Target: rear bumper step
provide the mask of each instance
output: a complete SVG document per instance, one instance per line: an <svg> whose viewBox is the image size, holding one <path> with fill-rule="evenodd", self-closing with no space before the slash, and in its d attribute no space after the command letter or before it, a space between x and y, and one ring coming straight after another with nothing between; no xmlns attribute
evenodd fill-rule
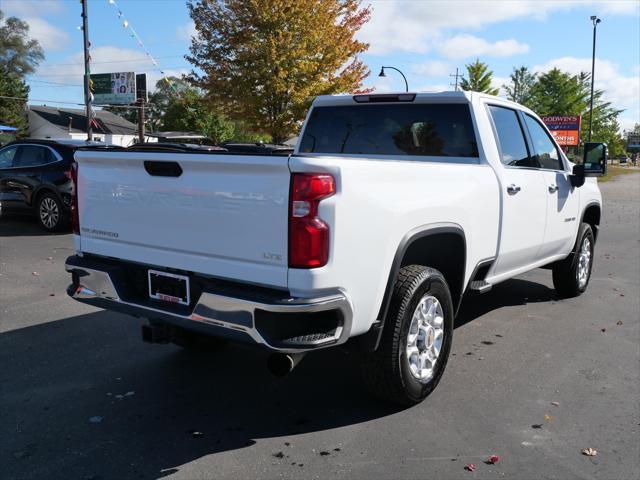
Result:
<svg viewBox="0 0 640 480"><path fill-rule="evenodd" d="M285 353L298 353L345 343L349 336L352 319L352 308L346 297L341 291L315 298L292 298L284 292L226 283L218 280L207 281L201 277L197 279L202 289L189 307L178 307L131 294L131 263L73 256L66 260L66 270L72 274L73 282L66 292L73 298L81 302L131 315L160 321L202 333L263 346L273 351ZM134 265L141 270L158 267Z"/></svg>

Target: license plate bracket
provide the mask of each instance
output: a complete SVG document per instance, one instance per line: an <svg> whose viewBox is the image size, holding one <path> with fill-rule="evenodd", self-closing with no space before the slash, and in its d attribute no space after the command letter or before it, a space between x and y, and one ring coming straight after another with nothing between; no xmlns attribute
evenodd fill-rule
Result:
<svg viewBox="0 0 640 480"><path fill-rule="evenodd" d="M149 296L150 298L166 302L188 306L190 303L190 284L188 276L155 270L150 269L148 272Z"/></svg>

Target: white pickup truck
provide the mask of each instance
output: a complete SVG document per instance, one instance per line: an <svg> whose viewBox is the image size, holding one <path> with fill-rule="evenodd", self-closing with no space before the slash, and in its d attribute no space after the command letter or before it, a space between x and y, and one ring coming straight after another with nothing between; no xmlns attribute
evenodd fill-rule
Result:
<svg viewBox="0 0 640 480"><path fill-rule="evenodd" d="M347 343L361 352L364 381L376 395L407 406L421 401L434 389L443 373L451 347L454 319L463 296L470 291L487 292L493 285L537 267L552 267L554 285L561 296L575 296L587 289L601 214L601 198L595 177L606 173L606 144L585 144L585 164L571 165L539 118L531 110L499 98L475 92L318 96L309 112L297 146L291 155L234 154L226 152L80 151L75 154L74 237L76 254L66 260L66 270L73 275L68 295L85 303L150 319L143 329L143 339L150 342L216 346L227 339L263 346L273 352L268 363L274 373L285 374L306 352Z"/></svg>

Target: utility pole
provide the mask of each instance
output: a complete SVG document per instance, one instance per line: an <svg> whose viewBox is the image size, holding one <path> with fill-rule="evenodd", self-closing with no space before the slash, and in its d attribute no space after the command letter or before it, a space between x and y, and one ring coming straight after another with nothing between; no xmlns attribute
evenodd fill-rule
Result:
<svg viewBox="0 0 640 480"><path fill-rule="evenodd" d="M82 6L82 15L83 25L82 25L84 44L84 64L85 70L84 83L85 107L87 123L86 127L87 135L87 141L93 141L93 135L92 128L93 114L91 100L90 77L90 56L89 49L90 45L89 41L88 22L88 15L87 0L81 0Z"/></svg>
<svg viewBox="0 0 640 480"><path fill-rule="evenodd" d="M458 91L458 87L459 79L463 78L463 75L459 74L459 70L457 66L455 74L451 74L448 76L456 78L455 79L455 84L449 84L451 85L455 85L455 90L453 91Z"/></svg>
<svg viewBox="0 0 640 480"><path fill-rule="evenodd" d="M593 36L592 59L591 86L590 108L589 111L589 125L588 142L591 142L592 136L592 123L593 107L594 85L595 60L596 40L596 36L597 24L602 21L596 16L591 16L590 18L593 23Z"/></svg>

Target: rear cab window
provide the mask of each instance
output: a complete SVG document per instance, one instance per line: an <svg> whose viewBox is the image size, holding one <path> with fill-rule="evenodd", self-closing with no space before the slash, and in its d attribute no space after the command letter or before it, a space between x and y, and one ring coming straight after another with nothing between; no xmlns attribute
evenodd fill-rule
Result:
<svg viewBox="0 0 640 480"><path fill-rule="evenodd" d="M368 104L328 106L317 106L313 108L306 126L299 148L300 153L351 155L370 157L395 156L405 160L430 161L437 157L472 161L478 162L478 148L469 105L465 103L404 103L402 104Z"/></svg>

